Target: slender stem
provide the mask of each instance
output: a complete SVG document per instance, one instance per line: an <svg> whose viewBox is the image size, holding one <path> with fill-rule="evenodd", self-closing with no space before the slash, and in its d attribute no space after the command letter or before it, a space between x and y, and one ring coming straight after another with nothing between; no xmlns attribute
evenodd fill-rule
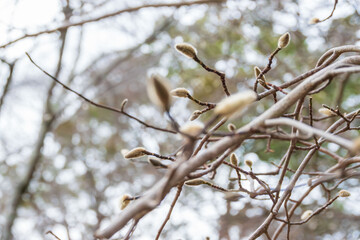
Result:
<svg viewBox="0 0 360 240"><path fill-rule="evenodd" d="M161 233L169 219L170 219L171 214L176 203L178 199L179 198L183 188L183 183L182 183L177 186L177 191L175 197L172 202L170 208L166 217L159 230L158 231L157 235L155 239L156 240L158 240L161 234Z"/></svg>
<svg viewBox="0 0 360 240"><path fill-rule="evenodd" d="M219 76L222 83L222 86L224 91L227 96L230 96L230 94L226 85L225 73L223 73L209 67L204 63L196 56L193 59L199 64L206 70L209 72L211 72Z"/></svg>

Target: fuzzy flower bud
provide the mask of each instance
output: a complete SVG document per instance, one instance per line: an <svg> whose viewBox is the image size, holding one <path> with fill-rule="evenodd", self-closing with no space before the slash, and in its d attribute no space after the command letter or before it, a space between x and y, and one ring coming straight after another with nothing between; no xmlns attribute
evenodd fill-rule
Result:
<svg viewBox="0 0 360 240"><path fill-rule="evenodd" d="M197 56L197 52L196 48L191 45L192 44L185 43L175 44L175 49L182 54L189 58L195 58Z"/></svg>
<svg viewBox="0 0 360 240"><path fill-rule="evenodd" d="M284 34L279 38L278 43L278 48L282 49L287 47L290 42L290 36L289 32L288 32Z"/></svg>
<svg viewBox="0 0 360 240"><path fill-rule="evenodd" d="M189 120L192 121L196 119L201 115L201 111L197 110L195 110L190 117Z"/></svg>
<svg viewBox="0 0 360 240"><path fill-rule="evenodd" d="M128 99L124 99L121 104L121 110L123 110L125 106L128 102Z"/></svg>
<svg viewBox="0 0 360 240"><path fill-rule="evenodd" d="M261 71L259 67L255 66L254 69L255 78L257 79L258 77L261 73ZM258 80L259 82L262 86L266 85L266 79L264 75L262 75L262 77Z"/></svg>
<svg viewBox="0 0 360 240"><path fill-rule="evenodd" d="M236 155L234 154L236 153L232 153L230 156L230 161L233 165L237 166L238 164L238 159Z"/></svg>
<svg viewBox="0 0 360 240"><path fill-rule="evenodd" d="M147 85L147 89L148 95L151 101L165 111L169 111L171 103L170 90L167 79L159 75L152 75L148 80Z"/></svg>
<svg viewBox="0 0 360 240"><path fill-rule="evenodd" d="M196 186L204 184L206 184L206 181L202 179L198 178L190 180L189 180L185 182L185 185L190 186Z"/></svg>
<svg viewBox="0 0 360 240"><path fill-rule="evenodd" d="M125 158L129 159L142 157L142 156L146 155L147 152L145 148L141 147L136 147L138 148L135 148L131 150L127 153L125 154Z"/></svg>
<svg viewBox="0 0 360 240"><path fill-rule="evenodd" d="M320 19L315 17L316 18L312 18L309 22L309 24L315 24L320 22Z"/></svg>
<svg viewBox="0 0 360 240"><path fill-rule="evenodd" d="M245 163L251 170L253 163L251 160L245 160Z"/></svg>
<svg viewBox="0 0 360 240"><path fill-rule="evenodd" d="M307 210L304 212L303 213L301 216L301 220L305 220L310 217L313 213L313 211L311 210Z"/></svg>
<svg viewBox="0 0 360 240"><path fill-rule="evenodd" d="M121 197L120 202L120 209L122 210L126 208L130 202L132 198L132 196L128 194L125 194Z"/></svg>
<svg viewBox="0 0 360 240"><path fill-rule="evenodd" d="M217 104L214 110L214 113L225 117L230 117L235 118L241 115L241 114L246 107L252 103L257 99L257 96L255 92L251 90L241 92L230 96L224 99Z"/></svg>
<svg viewBox="0 0 360 240"><path fill-rule="evenodd" d="M227 127L230 132L234 132L236 130L236 126L234 124L230 123L227 125Z"/></svg>
<svg viewBox="0 0 360 240"><path fill-rule="evenodd" d="M161 162L158 158L153 157L149 157L148 160L149 163L155 167L163 168L167 168L167 166Z"/></svg>
<svg viewBox="0 0 360 240"><path fill-rule="evenodd" d="M350 196L351 195L349 191L345 190L341 190L338 192L338 196L341 197L345 198Z"/></svg>
<svg viewBox="0 0 360 240"><path fill-rule="evenodd" d="M176 97L180 97L187 98L188 95L190 95L190 93L187 89L183 88L177 88L173 90L169 93L173 96Z"/></svg>
<svg viewBox="0 0 360 240"><path fill-rule="evenodd" d="M336 114L332 111L326 108L320 108L318 111L319 113L325 116L335 116Z"/></svg>
<svg viewBox="0 0 360 240"><path fill-rule="evenodd" d="M192 122L188 122L180 128L180 132L191 136L194 137L200 134L202 131L204 127L204 125L200 123Z"/></svg>

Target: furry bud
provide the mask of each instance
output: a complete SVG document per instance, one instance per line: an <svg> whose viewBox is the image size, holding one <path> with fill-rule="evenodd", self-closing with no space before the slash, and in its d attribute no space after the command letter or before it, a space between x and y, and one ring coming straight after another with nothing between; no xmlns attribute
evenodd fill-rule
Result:
<svg viewBox="0 0 360 240"><path fill-rule="evenodd" d="M173 96L176 97L180 97L187 98L188 95L190 95L190 93L187 89L183 88L177 88L173 90L169 93Z"/></svg>
<svg viewBox="0 0 360 240"><path fill-rule="evenodd" d="M234 154L236 153L232 153L230 156L230 161L233 165L237 166L238 164L238 159L236 155Z"/></svg>
<svg viewBox="0 0 360 240"><path fill-rule="evenodd" d="M165 111L169 111L171 103L170 90L167 79L159 75L152 75L148 80L147 85L147 89L148 95L151 101Z"/></svg>
<svg viewBox="0 0 360 240"><path fill-rule="evenodd" d="M251 170L253 163L251 160L245 160L245 163Z"/></svg>
<svg viewBox="0 0 360 240"><path fill-rule="evenodd" d="M167 168L167 166L161 162L158 158L153 157L149 157L148 160L149 163L155 167L163 168Z"/></svg>
<svg viewBox="0 0 360 240"><path fill-rule="evenodd" d="M194 122L188 122L180 128L180 132L191 136L194 137L200 134L202 131L204 127L203 124Z"/></svg>
<svg viewBox="0 0 360 240"><path fill-rule="evenodd" d="M122 210L126 208L130 202L132 198L132 196L128 194L125 194L121 197L120 202L120 209Z"/></svg>
<svg viewBox="0 0 360 240"><path fill-rule="evenodd" d="M261 71L259 67L255 66L254 69L255 78L257 79L258 77L261 73ZM258 79L259 83L263 86L266 85L266 79L264 75L262 75L262 77Z"/></svg>
<svg viewBox="0 0 360 240"><path fill-rule="evenodd" d="M236 126L234 124L230 123L227 125L228 130L231 132L237 131L236 130Z"/></svg>
<svg viewBox="0 0 360 240"><path fill-rule="evenodd" d="M230 96L224 99L217 104L214 110L214 113L225 117L230 117L235 118L241 115L241 114L246 107L252 103L257 99L257 96L255 92L251 90L241 92Z"/></svg>
<svg viewBox="0 0 360 240"><path fill-rule="evenodd" d="M278 43L278 48L282 49L287 47L290 42L290 33L288 32L284 34L279 38Z"/></svg>
<svg viewBox="0 0 360 240"><path fill-rule="evenodd" d="M345 198L350 196L351 195L349 191L345 190L341 190L338 192L338 196L341 197Z"/></svg>
<svg viewBox="0 0 360 240"><path fill-rule="evenodd" d="M309 24L315 24L320 22L320 19L315 17L316 18L312 18L309 22Z"/></svg>
<svg viewBox="0 0 360 240"><path fill-rule="evenodd" d="M197 110L195 110L190 117L189 120L192 121L196 119L201 115L201 111Z"/></svg>
<svg viewBox="0 0 360 240"><path fill-rule="evenodd" d="M332 111L326 108L320 108L318 111L319 113L325 116L335 116L336 114Z"/></svg>
<svg viewBox="0 0 360 240"><path fill-rule="evenodd" d="M313 211L311 210L307 210L304 212L303 213L301 216L301 220L305 220L310 217L313 213Z"/></svg>
<svg viewBox="0 0 360 240"><path fill-rule="evenodd" d="M141 147L139 147L132 149L132 150L125 154L125 158L129 159L142 157L142 156L146 155L147 152L145 148Z"/></svg>
<svg viewBox="0 0 360 240"><path fill-rule="evenodd" d="M121 108L122 112L125 106L128 102L128 99L124 99L121 104Z"/></svg>
<svg viewBox="0 0 360 240"><path fill-rule="evenodd" d="M197 50L191 44L185 43L175 44L175 49L182 54L189 58L195 58L197 55Z"/></svg>
<svg viewBox="0 0 360 240"><path fill-rule="evenodd" d="M185 182L185 185L190 186L196 186L204 184L206 184L206 181L202 179L198 178L190 180L189 180Z"/></svg>

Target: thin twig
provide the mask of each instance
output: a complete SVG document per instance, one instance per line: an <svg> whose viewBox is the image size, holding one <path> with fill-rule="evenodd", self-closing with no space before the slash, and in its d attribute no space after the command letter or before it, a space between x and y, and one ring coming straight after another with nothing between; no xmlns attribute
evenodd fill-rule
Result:
<svg viewBox="0 0 360 240"><path fill-rule="evenodd" d="M176 203L182 191L183 185L183 183L182 183L177 186L177 191L175 197L172 202L170 208L166 217L159 230L158 231L157 235L155 239L156 240L158 240L161 234L161 233L169 219L170 219L171 214Z"/></svg>
<svg viewBox="0 0 360 240"><path fill-rule="evenodd" d="M97 103L89 99L78 92L72 89L50 74L44 70L38 65L34 62L28 53L26 53L26 54L32 63L40 70L52 79L57 83L61 85L62 87L71 92L72 92L90 104L103 109L110 110L110 111L122 114L134 120L135 120L146 127L165 132L176 134L177 132L175 131L163 128L150 125L139 119L129 114L122 110L117 108L104 105Z"/></svg>
<svg viewBox="0 0 360 240"><path fill-rule="evenodd" d="M215 69L213 69L209 67L202 61L196 56L193 59L205 69L206 71L211 72L219 76L221 81L222 85L224 91L227 96L230 96L230 94L226 85L226 79L225 73L220 72Z"/></svg>

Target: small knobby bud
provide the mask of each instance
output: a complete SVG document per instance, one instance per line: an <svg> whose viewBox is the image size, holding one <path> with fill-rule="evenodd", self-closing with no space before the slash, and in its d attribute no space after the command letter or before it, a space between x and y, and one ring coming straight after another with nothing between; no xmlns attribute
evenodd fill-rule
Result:
<svg viewBox="0 0 360 240"><path fill-rule="evenodd" d="M187 98L188 95L190 95L190 93L187 89L183 88L177 88L173 90L170 93L172 96L179 97Z"/></svg>
<svg viewBox="0 0 360 240"><path fill-rule="evenodd" d="M136 147L138 148L135 148L129 151L129 152L125 154L125 158L131 159L132 158L138 158L143 156L146 155L147 152L145 148L141 147Z"/></svg>
<svg viewBox="0 0 360 240"><path fill-rule="evenodd" d="M326 108L321 108L317 111L321 114L327 116L334 116L337 114L332 111Z"/></svg>
<svg viewBox="0 0 360 240"><path fill-rule="evenodd" d="M192 44L184 43L180 43L175 45L175 49L182 54L189 58L195 58L197 56L197 52L196 48L191 45Z"/></svg>
<svg viewBox="0 0 360 240"><path fill-rule="evenodd" d="M189 119L191 121L195 120L196 119L201 115L201 111L197 110L195 110L191 115Z"/></svg>
<svg viewBox="0 0 360 240"><path fill-rule="evenodd" d="M251 160L245 160L245 163L251 170L253 163Z"/></svg>
<svg viewBox="0 0 360 240"><path fill-rule="evenodd" d="M350 196L351 195L349 191L345 190L341 190L338 192L338 196L341 197L345 198Z"/></svg>
<svg viewBox="0 0 360 240"><path fill-rule="evenodd" d="M190 180L189 180L185 182L185 185L192 186L197 186L199 185L206 184L206 181L202 179L198 178Z"/></svg>
<svg viewBox="0 0 360 240"><path fill-rule="evenodd" d="M194 137L200 134L202 131L204 127L204 125L200 123L192 122L188 122L180 128L180 132L191 136Z"/></svg>
<svg viewBox="0 0 360 240"><path fill-rule="evenodd" d="M128 99L124 99L121 104L121 110L123 111L125 106L128 102Z"/></svg>
<svg viewBox="0 0 360 240"><path fill-rule="evenodd" d="M305 220L310 217L313 213L313 211L311 210L307 210L304 212L303 213L301 216L301 220Z"/></svg>
<svg viewBox="0 0 360 240"><path fill-rule="evenodd" d="M214 113L225 117L230 117L235 118L241 115L241 114L246 107L252 103L257 99L257 96L255 92L251 90L247 90L249 91L246 91L231 95L231 96L224 99L217 104L214 110Z"/></svg>
<svg viewBox="0 0 360 240"><path fill-rule="evenodd" d="M234 132L236 130L236 126L234 124L230 123L227 125L227 127L230 132Z"/></svg>
<svg viewBox="0 0 360 240"><path fill-rule="evenodd" d="M150 99L154 104L158 105L161 109L165 111L169 111L171 103L170 90L167 79L159 75L152 75L148 80L147 85L147 89L148 95Z"/></svg>
<svg viewBox="0 0 360 240"><path fill-rule="evenodd" d="M309 24L315 24L320 22L320 19L315 17L316 18L312 18L309 22Z"/></svg>
<svg viewBox="0 0 360 240"><path fill-rule="evenodd" d="M125 194L121 197L120 202L120 209L122 210L126 208L130 202L133 197L132 196L128 194Z"/></svg>
<svg viewBox="0 0 360 240"><path fill-rule="evenodd" d="M238 159L236 155L234 154L236 153L232 153L230 156L230 161L233 165L237 166L238 164Z"/></svg>
<svg viewBox="0 0 360 240"><path fill-rule="evenodd" d="M290 42L290 33L288 32L284 34L279 38L278 43L278 48L282 49L287 47Z"/></svg>
<svg viewBox="0 0 360 240"><path fill-rule="evenodd" d="M261 71L259 67L255 66L254 68L255 78L257 79L258 77L261 73ZM262 75L262 77L258 79L259 83L263 86L266 85L266 79L264 75Z"/></svg>
<svg viewBox="0 0 360 240"><path fill-rule="evenodd" d="M158 158L153 157L149 157L148 160L149 163L155 167L166 168L167 168L167 166L161 162Z"/></svg>

